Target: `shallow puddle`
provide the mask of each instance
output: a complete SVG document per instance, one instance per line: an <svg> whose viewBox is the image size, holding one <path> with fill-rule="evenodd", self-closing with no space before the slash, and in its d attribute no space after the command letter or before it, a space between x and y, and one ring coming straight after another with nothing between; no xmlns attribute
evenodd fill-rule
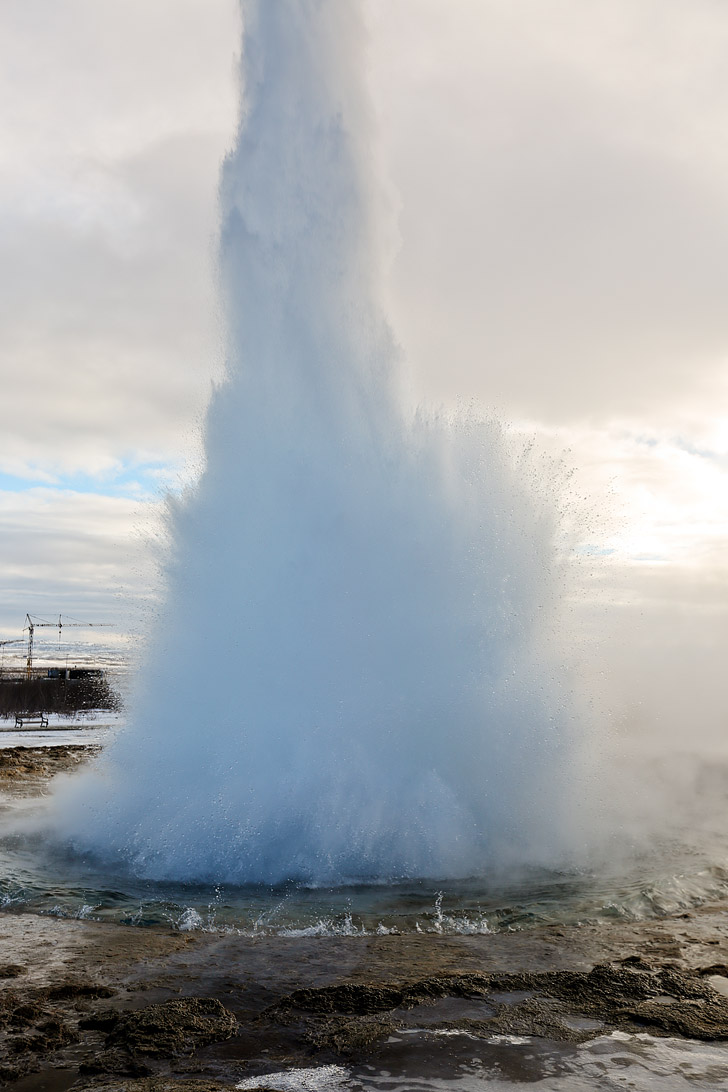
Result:
<svg viewBox="0 0 728 1092"><path fill-rule="evenodd" d="M237 1087L244 1090L258 1088L279 1092L468 1092L557 1092L615 1092L629 1088L630 1092L653 1092L657 1089L673 1092L694 1092L701 1087L707 1092L728 1091L728 1057L724 1045L615 1033L577 1047L514 1036L501 1036L478 1040L471 1035L441 1035L425 1030L421 1038L410 1035L386 1044L375 1065L349 1068L338 1066L285 1070L241 1080Z"/></svg>

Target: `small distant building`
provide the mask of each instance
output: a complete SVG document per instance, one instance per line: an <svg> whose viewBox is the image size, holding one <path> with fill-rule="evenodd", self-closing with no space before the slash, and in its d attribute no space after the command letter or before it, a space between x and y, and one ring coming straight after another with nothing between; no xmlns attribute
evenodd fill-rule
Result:
<svg viewBox="0 0 728 1092"><path fill-rule="evenodd" d="M104 678L105 673L102 669L84 668L53 667L48 669L48 678L52 679L69 681L88 680L100 680Z"/></svg>

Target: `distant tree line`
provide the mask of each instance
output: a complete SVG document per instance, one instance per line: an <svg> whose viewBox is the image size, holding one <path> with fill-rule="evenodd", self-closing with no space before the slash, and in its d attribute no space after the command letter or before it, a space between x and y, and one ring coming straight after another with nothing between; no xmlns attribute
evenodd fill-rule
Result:
<svg viewBox="0 0 728 1092"><path fill-rule="evenodd" d="M68 715L90 709L119 710L121 706L120 696L104 677L68 680L48 678L18 679L0 679L0 717L7 717L19 712L38 713L56 713Z"/></svg>

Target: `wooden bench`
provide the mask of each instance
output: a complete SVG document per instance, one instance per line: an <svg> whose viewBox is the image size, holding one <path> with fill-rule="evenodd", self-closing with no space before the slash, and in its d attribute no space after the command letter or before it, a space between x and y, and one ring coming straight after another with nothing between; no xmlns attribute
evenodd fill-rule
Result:
<svg viewBox="0 0 728 1092"><path fill-rule="evenodd" d="M43 713L16 713L15 718L15 728L22 727L26 725L32 725L42 727L48 727L49 722L47 716Z"/></svg>

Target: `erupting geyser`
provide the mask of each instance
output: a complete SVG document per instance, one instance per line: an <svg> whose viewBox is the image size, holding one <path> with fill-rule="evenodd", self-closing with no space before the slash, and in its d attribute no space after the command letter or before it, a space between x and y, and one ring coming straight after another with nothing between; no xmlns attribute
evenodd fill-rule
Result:
<svg viewBox="0 0 728 1092"><path fill-rule="evenodd" d="M206 428L206 467L198 486L171 511L166 600L127 728L93 772L66 786L58 802L59 824L77 846L122 859L144 877L239 882L309 881L330 883L409 876L457 876L481 871L496 861L540 859L561 845L569 711L545 645L554 593L556 521L534 487L528 461L511 459L496 425L408 414L399 403L395 346L378 298L382 246L363 73L361 16L355 0L243 0L242 115L237 141L222 173L221 281L228 326L228 375L211 402Z"/></svg>

